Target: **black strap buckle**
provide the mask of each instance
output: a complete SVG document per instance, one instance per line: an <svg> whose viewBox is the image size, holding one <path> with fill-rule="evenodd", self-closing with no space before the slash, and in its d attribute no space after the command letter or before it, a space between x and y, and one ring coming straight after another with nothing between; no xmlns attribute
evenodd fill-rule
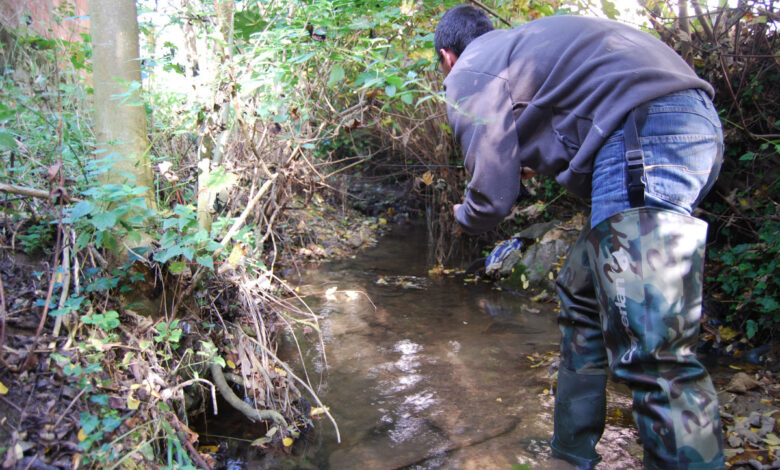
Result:
<svg viewBox="0 0 780 470"><path fill-rule="evenodd" d="M626 156L628 171L628 196L631 207L639 207L644 205L645 183L641 180L644 173L644 154L642 150L627 150Z"/></svg>
<svg viewBox="0 0 780 470"><path fill-rule="evenodd" d="M644 161L644 154L641 148L639 139L638 130L644 124L644 120L647 114L647 105L641 105L630 112L624 124L624 139L626 150L625 157L627 162L628 174L628 196L631 207L639 207L644 206L645 200L645 185L642 179L645 170Z"/></svg>

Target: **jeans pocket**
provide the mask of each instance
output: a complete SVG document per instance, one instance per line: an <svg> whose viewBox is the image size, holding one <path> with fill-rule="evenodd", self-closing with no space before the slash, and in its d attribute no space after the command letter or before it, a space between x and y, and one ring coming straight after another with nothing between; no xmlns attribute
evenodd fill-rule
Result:
<svg viewBox="0 0 780 470"><path fill-rule="evenodd" d="M646 194L680 207L687 212L691 211L709 177L714 161L720 151L720 143L717 135L670 135L643 138L643 148L645 155Z"/></svg>

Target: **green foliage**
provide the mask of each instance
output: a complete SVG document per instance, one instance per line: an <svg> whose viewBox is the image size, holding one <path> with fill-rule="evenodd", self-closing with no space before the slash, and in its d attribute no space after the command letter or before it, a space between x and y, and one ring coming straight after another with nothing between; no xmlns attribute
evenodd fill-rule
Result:
<svg viewBox="0 0 780 470"><path fill-rule="evenodd" d="M26 28L14 31L15 44L8 45L0 75L0 157L3 163L0 167L0 176L4 181L36 187L45 180L47 171L61 156L63 163L62 169L66 178L84 182L83 170L84 157L92 146L93 138L84 119L85 99L89 90L82 82L81 75L89 72L89 58L91 51L88 35L82 36L82 40L72 42L42 38Z"/></svg>
<svg viewBox="0 0 780 470"><path fill-rule="evenodd" d="M258 105L255 110L259 118L298 126L313 118L331 121L333 107L367 96L381 98L383 108L401 109L413 105L418 98L428 94L428 84L421 79L420 72L433 67L432 35L427 26L441 8L439 2L423 2L417 5L381 0L376 2L325 1L299 4L291 16L271 12L259 13L259 4L249 5L247 9L236 13L236 34L241 38L249 38L251 47L238 49L237 62L250 64L248 72L239 78L242 93L256 95ZM311 91L328 97L332 106L319 99L311 100ZM270 24L261 18L275 18ZM287 10L288 6L280 4L277 8Z"/></svg>
<svg viewBox="0 0 780 470"><path fill-rule="evenodd" d="M105 434L112 433L122 424L123 418L119 415L117 410L109 409L107 403L101 407L99 414L92 414L88 412L81 412L79 416L80 420L81 430L85 434L85 439L79 444L79 448L86 453L93 445L103 440ZM95 451L86 454L88 463L105 463L112 462L118 459L121 454L119 449L110 443L105 442Z"/></svg>
<svg viewBox="0 0 780 470"><path fill-rule="evenodd" d="M94 325L103 330L108 331L115 329L120 325L119 314L113 309L102 314L100 313L94 313L82 317L82 322L85 324L89 324Z"/></svg>
<svg viewBox="0 0 780 470"><path fill-rule="evenodd" d="M780 259L780 222L770 221L760 227L758 235L759 241L752 243L742 243L729 248L714 250L712 258L721 264L720 273L711 280L717 282L722 293L717 297L729 306L728 320L738 322L744 325L747 336L751 338L761 330L768 334L780 327Z"/></svg>
<svg viewBox="0 0 780 470"><path fill-rule="evenodd" d="M79 449L84 452L86 463L95 464L105 464L117 461L122 454L122 448L114 441L106 441L106 436L111 435L121 426L125 418L119 414L118 410L112 408L109 404L109 398L107 394L98 393L90 395L89 402L94 406L94 412L86 411L79 412L79 421L81 428L79 432Z"/></svg>
<svg viewBox="0 0 780 470"><path fill-rule="evenodd" d="M186 267L186 263L177 260L183 258L190 262L195 262L209 269L215 268L212 253L222 246L212 239L209 234L198 226L196 209L191 205L176 205L171 216L162 220L163 234L159 241L160 248L154 255L153 259L164 264L170 261L169 270L175 274L181 273Z"/></svg>
<svg viewBox="0 0 780 470"><path fill-rule="evenodd" d="M54 244L55 231L56 225L52 225L51 221L47 220L40 220L29 225L23 234L17 236L21 242L22 248L26 253L30 255L42 252L48 251Z"/></svg>
<svg viewBox="0 0 780 470"><path fill-rule="evenodd" d="M107 184L97 185L83 191L83 195L88 198L80 202L71 208L64 222L72 224L77 227L79 234L77 241L77 248L82 249L91 244L116 252L120 248L118 242L125 239L138 244L142 238L142 232L146 230L156 214L155 211L149 209L143 195L147 188L135 186L129 183L124 184Z"/></svg>
<svg viewBox="0 0 780 470"><path fill-rule="evenodd" d="M780 222L777 217L777 204L770 195L780 193L780 173L777 169L777 164L780 160L780 141L766 141L756 148L747 151L734 149L726 155L732 164L726 171L735 187L725 201L715 207L721 212L738 211L741 222L733 227L725 226L722 231L730 237L730 243L724 247L712 250L711 257L717 264L717 274L708 278L719 289L715 296L728 306L727 320L739 324L748 338L765 341L773 337L780 327L780 235ZM753 185L743 186L738 183L742 178L733 177L749 172Z"/></svg>
<svg viewBox="0 0 780 470"><path fill-rule="evenodd" d="M162 322L159 323L154 327L158 334L153 338L157 342L161 342L169 344L174 349L178 348L180 340L182 336L182 330L178 327L179 323L178 319L170 323Z"/></svg>
<svg viewBox="0 0 780 470"><path fill-rule="evenodd" d="M56 317L67 315L71 313L79 310L84 302L85 298L84 296L71 296L70 298L66 299L61 308L53 309L49 311L49 316Z"/></svg>
<svg viewBox="0 0 780 470"><path fill-rule="evenodd" d="M187 452L182 445L177 434L170 424L166 421L162 421L162 426L165 433L165 439L164 437L167 465L166 469L198 470L198 467L194 466Z"/></svg>

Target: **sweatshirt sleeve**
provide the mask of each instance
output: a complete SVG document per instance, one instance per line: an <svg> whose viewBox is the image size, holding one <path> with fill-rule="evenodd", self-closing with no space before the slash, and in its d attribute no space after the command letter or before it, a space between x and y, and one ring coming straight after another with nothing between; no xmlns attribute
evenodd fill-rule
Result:
<svg viewBox="0 0 780 470"><path fill-rule="evenodd" d="M464 165L471 176L464 203L456 210L455 219L467 233L476 234L489 230L499 223L510 211L519 194L521 185L521 167L512 101L504 79L492 75L464 70L450 74L445 82L449 123L456 139L460 143L464 156Z"/></svg>

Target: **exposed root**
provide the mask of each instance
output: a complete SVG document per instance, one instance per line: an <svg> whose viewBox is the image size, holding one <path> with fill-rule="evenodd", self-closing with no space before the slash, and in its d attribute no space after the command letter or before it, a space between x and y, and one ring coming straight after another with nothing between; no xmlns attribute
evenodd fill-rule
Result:
<svg viewBox="0 0 780 470"><path fill-rule="evenodd" d="M271 420L280 426L286 427L287 423L283 416L278 412L273 410L258 410L241 399L235 394L227 383L224 375L221 366L213 360L210 365L210 370L214 383L222 396L232 407L239 411L252 421L262 421Z"/></svg>

